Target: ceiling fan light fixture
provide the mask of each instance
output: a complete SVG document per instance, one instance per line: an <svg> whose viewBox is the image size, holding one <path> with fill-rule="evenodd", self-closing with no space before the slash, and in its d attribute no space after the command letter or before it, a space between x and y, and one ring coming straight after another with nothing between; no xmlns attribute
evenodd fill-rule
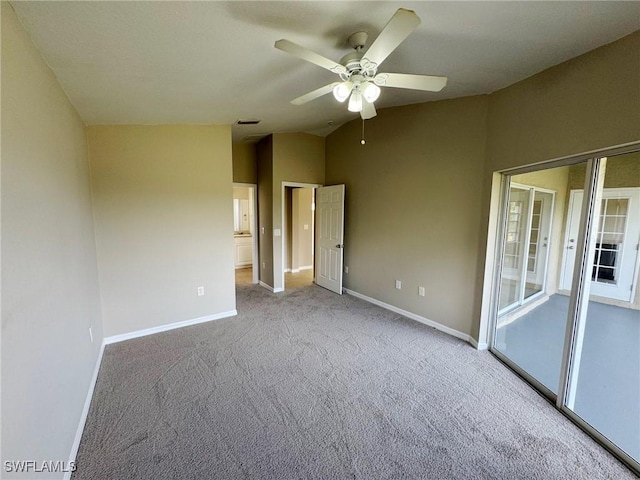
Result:
<svg viewBox="0 0 640 480"><path fill-rule="evenodd" d="M369 103L373 103L379 98L381 90L378 86L373 83L367 82L367 83L363 91L363 96Z"/></svg>
<svg viewBox="0 0 640 480"><path fill-rule="evenodd" d="M363 107L362 93L358 89L354 89L351 95L348 106L348 110L352 112L361 112Z"/></svg>
<svg viewBox="0 0 640 480"><path fill-rule="evenodd" d="M353 88L353 83L349 81L344 82L340 83L333 88L333 94L336 99L337 100L342 103L348 98Z"/></svg>

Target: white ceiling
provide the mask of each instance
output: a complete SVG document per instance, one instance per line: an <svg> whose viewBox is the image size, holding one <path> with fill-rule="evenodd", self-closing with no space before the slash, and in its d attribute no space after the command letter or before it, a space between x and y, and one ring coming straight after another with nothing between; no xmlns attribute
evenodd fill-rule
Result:
<svg viewBox="0 0 640 480"><path fill-rule="evenodd" d="M329 95L302 106L290 105L289 100L338 79L332 73L273 48L275 40L286 38L337 61L350 50L346 42L349 35L361 29L369 33L369 45L398 7L413 9L423 22L378 70L382 71L448 76L449 84L440 94L386 88L375 105L380 108L491 92L640 29L640 2L361 2L270 2L221 1L201 2L18 2L11 4L86 124L231 124L240 118L258 118L263 121L257 126L233 126L233 141L241 141L251 135L290 131L304 131L324 135L357 116Z"/></svg>

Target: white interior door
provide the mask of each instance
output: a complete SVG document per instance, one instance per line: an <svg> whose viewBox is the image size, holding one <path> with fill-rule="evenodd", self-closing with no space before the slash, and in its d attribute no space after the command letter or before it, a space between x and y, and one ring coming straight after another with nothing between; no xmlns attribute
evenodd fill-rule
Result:
<svg viewBox="0 0 640 480"><path fill-rule="evenodd" d="M315 272L316 284L342 295L344 224L344 204L345 184L325 187L316 188L316 210L317 220L316 231Z"/></svg>
<svg viewBox="0 0 640 480"><path fill-rule="evenodd" d="M631 301L632 297L638 250L638 244L640 240L640 188L619 189L603 189L597 235L595 235L595 254L592 265L592 280L590 294L624 301ZM583 195L583 190L572 190L571 194L567 222L561 289L570 290L575 262L575 247L577 239Z"/></svg>

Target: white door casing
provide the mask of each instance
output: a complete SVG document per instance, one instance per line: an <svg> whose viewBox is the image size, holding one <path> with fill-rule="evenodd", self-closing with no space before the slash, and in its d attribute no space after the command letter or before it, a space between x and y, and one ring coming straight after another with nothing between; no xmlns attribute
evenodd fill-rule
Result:
<svg viewBox="0 0 640 480"><path fill-rule="evenodd" d="M332 186L316 188L316 234L315 269L316 283L320 286L342 295L344 238L344 205L345 185L336 185Z"/></svg>
<svg viewBox="0 0 640 480"><path fill-rule="evenodd" d="M614 268L600 267L613 273L611 280L599 278L591 282L590 294L628 302L632 300L640 235L640 188L614 188L603 190L598 232L594 235L596 246L596 258L604 258L599 263L606 263L604 257L615 256ZM571 289L575 258L575 248L578 232L583 194L583 190L572 190L570 194L560 288L567 290ZM615 206L612 201L622 201L625 207L621 212L614 212ZM614 250L607 249L612 243L616 245Z"/></svg>

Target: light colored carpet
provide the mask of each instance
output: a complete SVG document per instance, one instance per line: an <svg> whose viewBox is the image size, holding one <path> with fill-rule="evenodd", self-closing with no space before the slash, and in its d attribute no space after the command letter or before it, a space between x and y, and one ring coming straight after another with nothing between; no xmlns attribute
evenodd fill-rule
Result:
<svg viewBox="0 0 640 480"><path fill-rule="evenodd" d="M263 479L419 479L623 479L636 477L487 352L478 352L464 342L350 296L338 296L314 285L275 295L258 286L238 286L238 317L231 318L107 346L78 456L74 479L208 479L258 478Z"/></svg>

